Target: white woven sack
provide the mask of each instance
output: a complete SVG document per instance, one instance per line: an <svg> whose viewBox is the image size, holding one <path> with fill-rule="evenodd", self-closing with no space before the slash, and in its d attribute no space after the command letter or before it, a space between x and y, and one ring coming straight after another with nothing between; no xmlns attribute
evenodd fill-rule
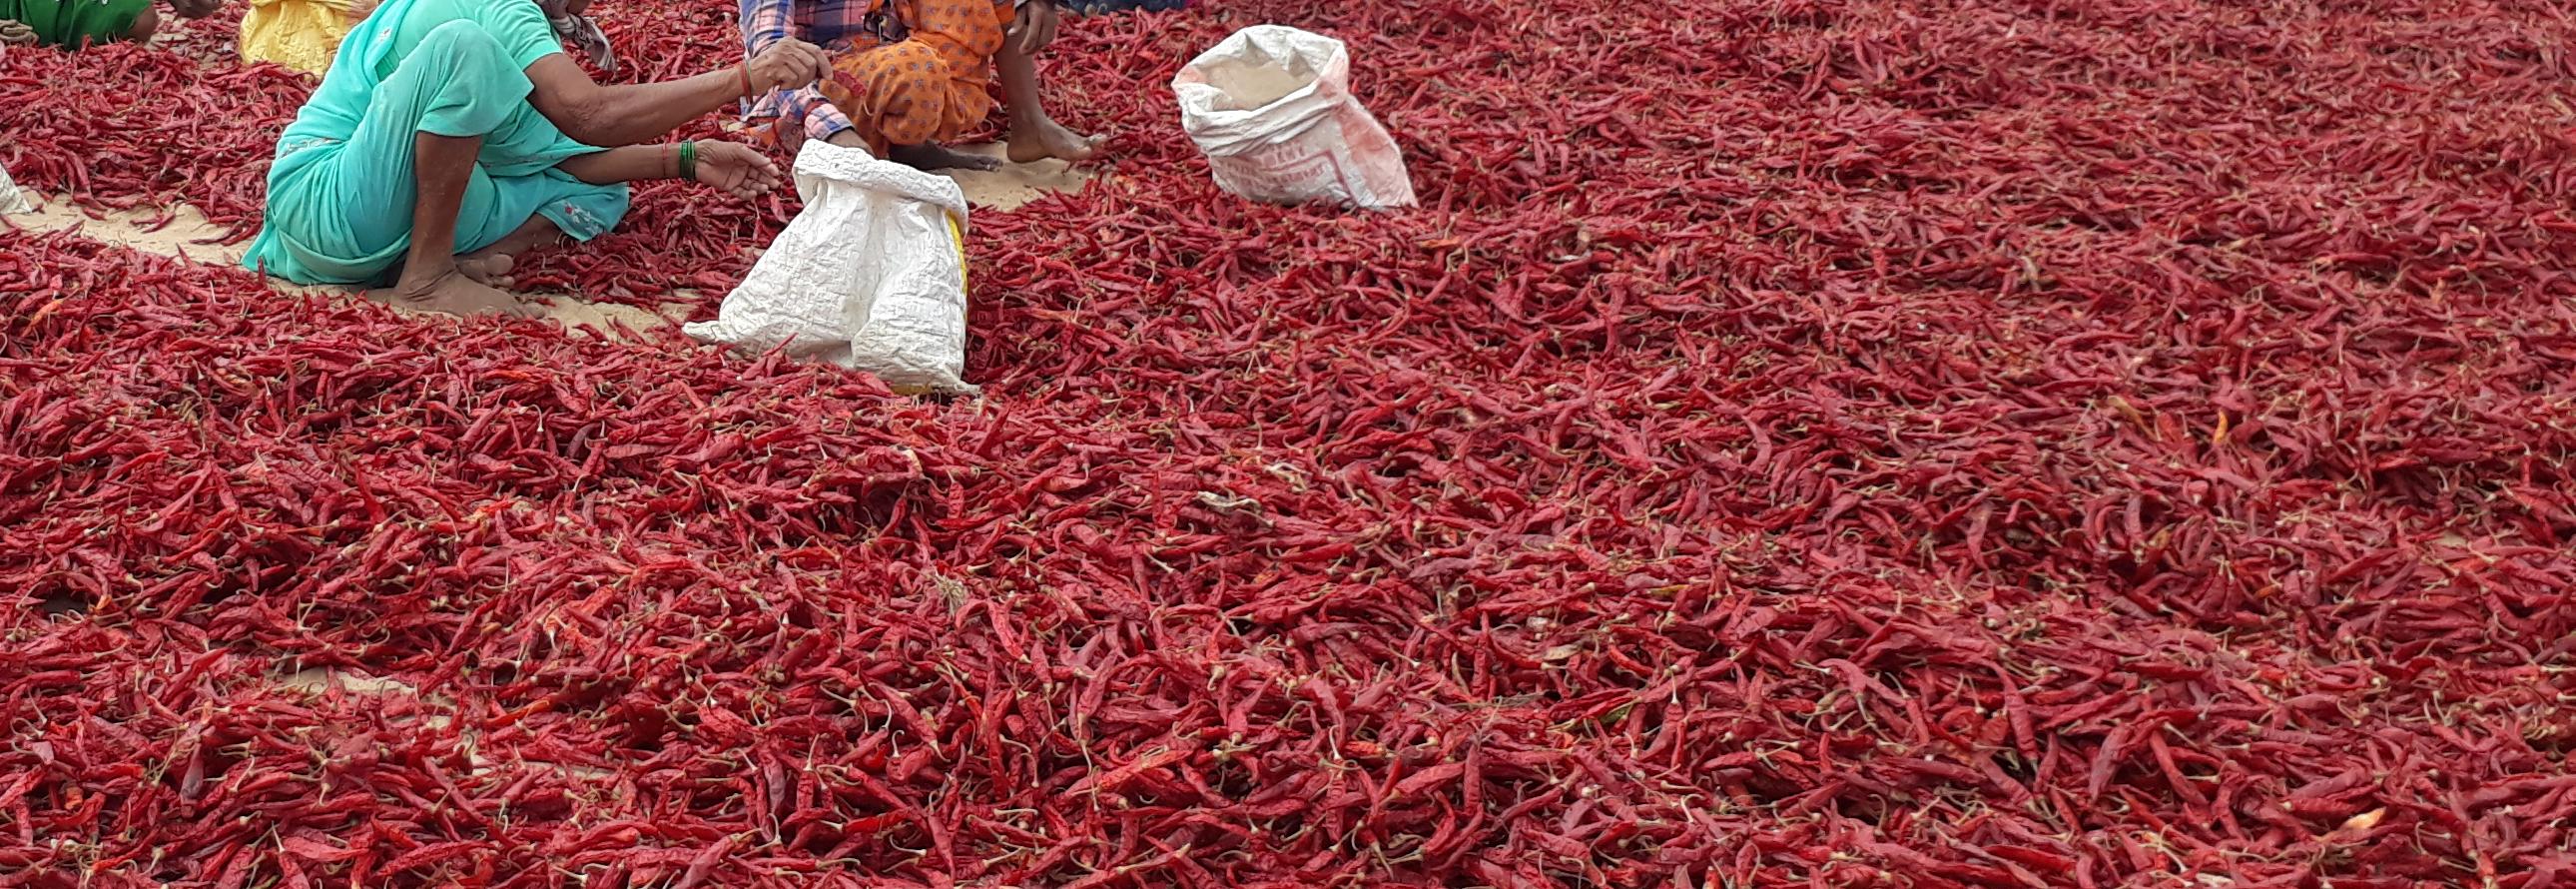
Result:
<svg viewBox="0 0 2576 889"><path fill-rule="evenodd" d="M0 168L0 214L22 214L34 212L34 207L16 185L4 168Z"/></svg>
<svg viewBox="0 0 2576 889"><path fill-rule="evenodd" d="M1172 81L1186 131L1209 160L1212 176L1225 191L1255 200L1288 204L1323 201L1376 209L1412 206L1417 202L1400 150L1389 133L1350 93L1351 56L1342 41L1294 28L1259 24L1239 31L1187 63Z"/></svg>
<svg viewBox="0 0 2576 889"><path fill-rule="evenodd" d="M783 346L787 354L871 372L900 392L965 393L978 391L962 379L966 333L966 278L962 234L969 207L954 181L873 157L866 151L811 139L798 151L794 177L805 207L758 260L744 281L724 298L717 320L686 325L689 336L758 352Z"/></svg>

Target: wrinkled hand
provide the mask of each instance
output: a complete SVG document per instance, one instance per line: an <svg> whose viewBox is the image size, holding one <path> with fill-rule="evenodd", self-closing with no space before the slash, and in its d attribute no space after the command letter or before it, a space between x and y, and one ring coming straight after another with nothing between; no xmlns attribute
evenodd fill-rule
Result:
<svg viewBox="0 0 2576 889"><path fill-rule="evenodd" d="M830 57L826 51L810 43L793 39L780 41L753 57L747 64L754 91L764 94L772 90L802 88L828 77L830 72Z"/></svg>
<svg viewBox="0 0 2576 889"><path fill-rule="evenodd" d="M1032 0L1020 7L1007 37L1023 55L1031 55L1051 44L1059 29L1060 17L1055 5L1049 0Z"/></svg>
<svg viewBox="0 0 2576 889"><path fill-rule="evenodd" d="M211 14L221 6L222 0L166 0L173 13L179 17L190 19L201 18Z"/></svg>
<svg viewBox="0 0 2576 889"><path fill-rule="evenodd" d="M738 198L751 199L774 188L781 182L780 170L769 158L750 146L739 143L711 140L700 140L695 143L697 154L694 170L697 181L720 189Z"/></svg>

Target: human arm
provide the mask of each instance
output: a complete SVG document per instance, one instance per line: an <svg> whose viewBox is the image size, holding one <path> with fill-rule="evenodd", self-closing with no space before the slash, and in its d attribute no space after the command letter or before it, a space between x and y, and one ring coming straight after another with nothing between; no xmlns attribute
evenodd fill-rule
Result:
<svg viewBox="0 0 2576 889"><path fill-rule="evenodd" d="M571 158L559 163L559 168L581 181L593 184L610 184L641 180L682 178L681 145L671 144L621 146ZM692 178L741 198L750 198L777 186L782 178L779 169L767 158L745 144L712 140L699 140L689 144L696 153Z"/></svg>
<svg viewBox="0 0 2576 889"><path fill-rule="evenodd" d="M211 14L221 6L222 0L166 0L173 14L181 18L188 19L202 18Z"/></svg>
<svg viewBox="0 0 2576 889"><path fill-rule="evenodd" d="M652 140L750 93L755 95L783 87L803 86L828 75L828 57L818 48L797 40L778 41L746 63L671 81L629 85L599 85L569 56L558 52L535 61L525 72L535 87L529 101L570 138L592 145L619 146Z"/></svg>

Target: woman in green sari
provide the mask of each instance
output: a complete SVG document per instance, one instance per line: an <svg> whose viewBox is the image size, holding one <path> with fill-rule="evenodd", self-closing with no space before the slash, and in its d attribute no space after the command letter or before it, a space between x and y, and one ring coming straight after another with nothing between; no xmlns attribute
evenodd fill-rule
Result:
<svg viewBox="0 0 2576 889"><path fill-rule="evenodd" d="M637 85L598 85L562 48L572 42L605 66L614 61L597 29L581 16L590 0L386 0L352 29L322 83L281 137L271 170L265 219L244 264L295 282L390 286L389 300L406 307L459 314L531 312L503 290L514 253L567 236L585 242L613 228L627 209L626 181L685 177L749 198L779 182L778 168L749 146L719 141L643 144L748 95L810 83L827 72L826 55L807 43L780 44L745 63L679 80Z"/></svg>

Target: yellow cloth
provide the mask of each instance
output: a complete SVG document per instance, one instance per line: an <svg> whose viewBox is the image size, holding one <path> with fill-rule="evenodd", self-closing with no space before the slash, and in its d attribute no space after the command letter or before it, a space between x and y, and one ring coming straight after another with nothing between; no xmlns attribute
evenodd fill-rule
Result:
<svg viewBox="0 0 2576 889"><path fill-rule="evenodd" d="M238 43L245 62L267 61L319 76L326 73L338 48L355 21L360 17L359 0L253 0L242 22Z"/></svg>

